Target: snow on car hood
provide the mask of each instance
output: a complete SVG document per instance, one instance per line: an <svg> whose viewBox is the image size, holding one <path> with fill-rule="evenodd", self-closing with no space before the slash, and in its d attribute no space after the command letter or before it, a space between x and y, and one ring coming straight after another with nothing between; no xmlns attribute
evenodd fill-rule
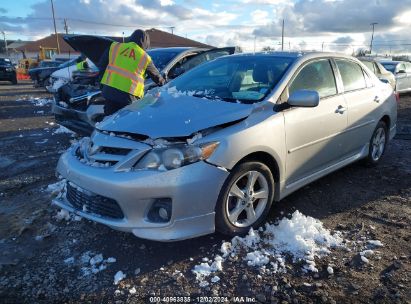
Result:
<svg viewBox="0 0 411 304"><path fill-rule="evenodd" d="M253 105L227 102L219 100L213 100L195 97L183 94L171 94L166 91L161 91L152 94L148 94L141 100L137 101L111 116L107 118L96 126L99 130L111 132L131 133L148 136L153 139L171 137L186 137L191 135L196 132L212 127L240 120L249 116L253 109Z"/></svg>

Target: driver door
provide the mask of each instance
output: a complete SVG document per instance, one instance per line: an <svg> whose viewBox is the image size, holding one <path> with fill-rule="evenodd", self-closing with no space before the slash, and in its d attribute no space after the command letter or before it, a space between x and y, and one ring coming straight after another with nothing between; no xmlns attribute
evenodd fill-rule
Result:
<svg viewBox="0 0 411 304"><path fill-rule="evenodd" d="M284 111L287 156L286 163L287 187L293 187L292 183L297 186L299 181L303 181L311 175L324 169L342 159L344 152L344 147L345 143L344 132L347 126L347 107L343 96L338 93L334 71L329 59L322 59L311 61L302 68L291 82L288 88L290 94L295 91L300 90L313 90L318 92L320 96L319 106L311 108L295 107Z"/></svg>

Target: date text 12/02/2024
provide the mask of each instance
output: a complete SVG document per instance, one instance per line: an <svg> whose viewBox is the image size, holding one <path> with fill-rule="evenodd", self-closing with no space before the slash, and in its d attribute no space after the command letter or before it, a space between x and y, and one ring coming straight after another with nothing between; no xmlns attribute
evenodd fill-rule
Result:
<svg viewBox="0 0 411 304"><path fill-rule="evenodd" d="M254 297L241 296L227 297L223 297L213 296L215 297L201 296L192 297L190 296L173 296L169 297L155 296L149 298L150 303L252 303L256 302Z"/></svg>

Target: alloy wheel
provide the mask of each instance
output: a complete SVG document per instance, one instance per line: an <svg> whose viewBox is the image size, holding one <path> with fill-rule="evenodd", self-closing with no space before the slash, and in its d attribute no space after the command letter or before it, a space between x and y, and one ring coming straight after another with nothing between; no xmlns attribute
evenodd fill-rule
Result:
<svg viewBox="0 0 411 304"><path fill-rule="evenodd" d="M237 227L247 227L253 225L260 217L264 211L268 201L269 193L269 188L267 179L261 172L255 171L249 171L242 175L232 184L225 204L227 217L231 224Z"/></svg>
<svg viewBox="0 0 411 304"><path fill-rule="evenodd" d="M379 127L376 131L374 137L372 141L372 145L371 156L374 161L378 161L381 157L384 152L386 139L386 132L384 128L383 127Z"/></svg>

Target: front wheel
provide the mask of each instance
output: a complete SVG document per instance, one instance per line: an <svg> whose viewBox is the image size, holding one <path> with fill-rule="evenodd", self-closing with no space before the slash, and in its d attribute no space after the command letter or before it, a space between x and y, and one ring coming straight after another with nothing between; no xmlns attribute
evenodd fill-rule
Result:
<svg viewBox="0 0 411 304"><path fill-rule="evenodd" d="M246 162L238 165L234 168L225 182L220 193L216 206L216 230L221 233L231 236L236 235L242 235L247 233L251 227L258 227L265 219L271 207L274 196L274 180L271 171L265 164L258 162Z"/></svg>
<svg viewBox="0 0 411 304"><path fill-rule="evenodd" d="M369 144L369 152L366 159L365 160L367 165L373 166L377 164L380 160L384 154L388 140L388 135L387 128L386 124L382 121L380 121L377 125L374 131Z"/></svg>

